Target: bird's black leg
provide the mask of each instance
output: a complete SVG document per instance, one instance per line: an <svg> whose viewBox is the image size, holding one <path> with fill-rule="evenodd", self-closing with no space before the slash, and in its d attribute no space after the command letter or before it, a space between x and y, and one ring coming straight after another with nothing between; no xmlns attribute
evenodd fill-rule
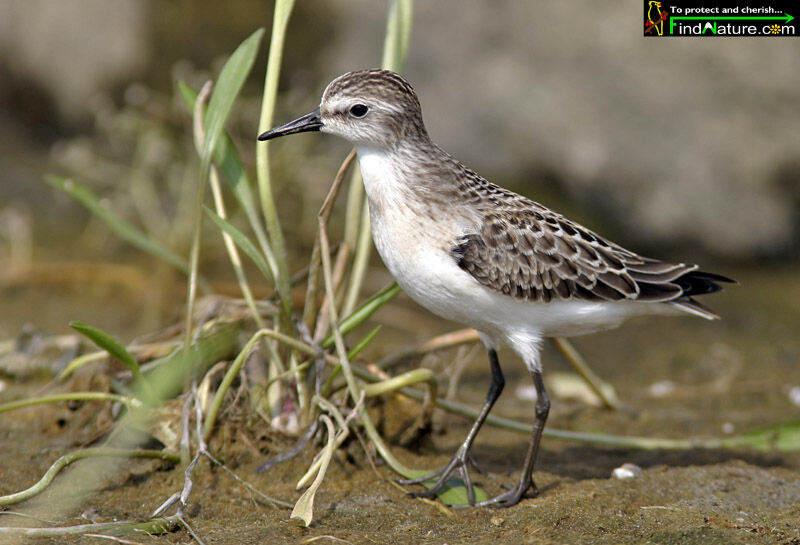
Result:
<svg viewBox="0 0 800 545"><path fill-rule="evenodd" d="M466 438L449 463L437 470L420 478L398 481L402 484L419 484L438 477L437 482L428 490L411 493L415 497L433 497L445 486L451 474L457 469L467 488L469 505L475 505L474 489L468 472L469 451L480 429L494 404L501 394L505 384L505 380L500 366L496 351L490 348L489 354L492 376L492 381L484 404L476 420Z"/></svg>
<svg viewBox="0 0 800 545"><path fill-rule="evenodd" d="M543 384L541 371L532 371L532 377L537 391L536 414L536 420L526 455L520 480L515 488L494 498L479 503L478 506L511 507L520 501L529 488L533 488L535 496L539 493L533 481L532 475L542 434L550 409L550 401Z"/></svg>

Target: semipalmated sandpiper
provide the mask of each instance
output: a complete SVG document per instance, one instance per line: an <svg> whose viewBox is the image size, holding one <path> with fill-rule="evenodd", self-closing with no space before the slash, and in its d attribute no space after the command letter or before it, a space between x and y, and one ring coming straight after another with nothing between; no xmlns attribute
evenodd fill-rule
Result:
<svg viewBox="0 0 800 545"><path fill-rule="evenodd" d="M538 395L535 410L536 419L519 482L513 489L476 505L507 506L516 504L531 487L537 492L531 476L550 404L541 376L540 347L545 337L579 335L614 328L633 316L658 314L669 315L690 314L708 319L718 317L693 298L720 290L719 282L732 282L724 276L699 270L697 265L667 262L644 257L619 246L542 205L489 182L446 153L430 139L424 126L420 104L413 88L400 75L383 69L349 72L333 80L324 91L319 109L259 135L261 141L295 133L320 131L341 136L355 145L368 199L374 243L382 259L403 290L418 303L439 316L476 328L488 350L492 376L487 398L474 425L451 461L433 474L406 483L421 483L437 477L435 486L414 496L433 496L444 487L450 475L456 471L466 483L470 505L476 503L468 469L470 447L505 383L495 350L503 343L511 347L523 360L531 374Z"/></svg>

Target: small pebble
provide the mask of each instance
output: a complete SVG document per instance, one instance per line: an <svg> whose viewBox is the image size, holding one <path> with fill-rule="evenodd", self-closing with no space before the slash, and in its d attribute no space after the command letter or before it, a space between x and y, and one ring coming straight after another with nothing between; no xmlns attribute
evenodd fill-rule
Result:
<svg viewBox="0 0 800 545"><path fill-rule="evenodd" d="M791 403L796 406L800 406L800 386L794 386L789 392L788 396Z"/></svg>
<svg viewBox="0 0 800 545"><path fill-rule="evenodd" d="M642 469L638 466L634 464L630 463L625 463L619 467L615 468L612 473L612 477L618 479L628 479L635 478L641 475Z"/></svg>
<svg viewBox="0 0 800 545"><path fill-rule="evenodd" d="M735 428L734 424L730 422L727 422L722 425L722 432L725 434L731 434L735 432Z"/></svg>
<svg viewBox="0 0 800 545"><path fill-rule="evenodd" d="M650 385L649 390L651 396L656 397L664 397L672 393L676 388L675 383L669 380L665 380L663 381L657 382Z"/></svg>
<svg viewBox="0 0 800 545"><path fill-rule="evenodd" d="M97 509L93 507L89 507L81 514L81 518L88 520L92 522L98 522L102 520L102 517L98 513Z"/></svg>
<svg viewBox="0 0 800 545"><path fill-rule="evenodd" d="M499 527L503 525L505 521L504 518L503 518L495 516L490 519L490 523L495 526Z"/></svg>

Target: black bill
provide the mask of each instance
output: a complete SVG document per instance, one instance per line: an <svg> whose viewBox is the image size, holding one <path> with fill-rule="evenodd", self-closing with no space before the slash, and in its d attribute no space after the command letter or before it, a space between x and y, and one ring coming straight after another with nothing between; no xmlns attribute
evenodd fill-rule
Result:
<svg viewBox="0 0 800 545"><path fill-rule="evenodd" d="M258 140L265 141L287 135L304 132L315 131L319 131L322 126L319 107L301 117L274 128L259 135Z"/></svg>

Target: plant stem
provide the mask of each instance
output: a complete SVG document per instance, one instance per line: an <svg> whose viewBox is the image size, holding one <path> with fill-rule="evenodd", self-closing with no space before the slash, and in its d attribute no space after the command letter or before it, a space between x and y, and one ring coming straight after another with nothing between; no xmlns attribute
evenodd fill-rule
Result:
<svg viewBox="0 0 800 545"><path fill-rule="evenodd" d="M0 404L0 413L7 412L36 405L50 403L68 401L105 401L122 403L128 406L136 406L141 407L141 402L131 397L103 392L71 392L65 393L33 398L28 398L3 404Z"/></svg>
<svg viewBox="0 0 800 545"><path fill-rule="evenodd" d="M281 300L283 326L288 326L292 310L290 282L290 271L285 241L272 190L269 163L269 142L258 142L256 149L257 177L262 209L265 216L267 228L278 269L276 281L276 289ZM259 134L271 128L274 113L287 26L294 4L294 0L277 0L275 6L272 31L259 126Z"/></svg>
<svg viewBox="0 0 800 545"><path fill-rule="evenodd" d="M156 458L176 463L180 460L176 454L158 450L144 450L97 447L74 451L62 456L55 461L40 480L26 490L0 497L0 506L12 505L26 500L42 492L62 469L75 462L86 458L97 457L130 457Z"/></svg>

